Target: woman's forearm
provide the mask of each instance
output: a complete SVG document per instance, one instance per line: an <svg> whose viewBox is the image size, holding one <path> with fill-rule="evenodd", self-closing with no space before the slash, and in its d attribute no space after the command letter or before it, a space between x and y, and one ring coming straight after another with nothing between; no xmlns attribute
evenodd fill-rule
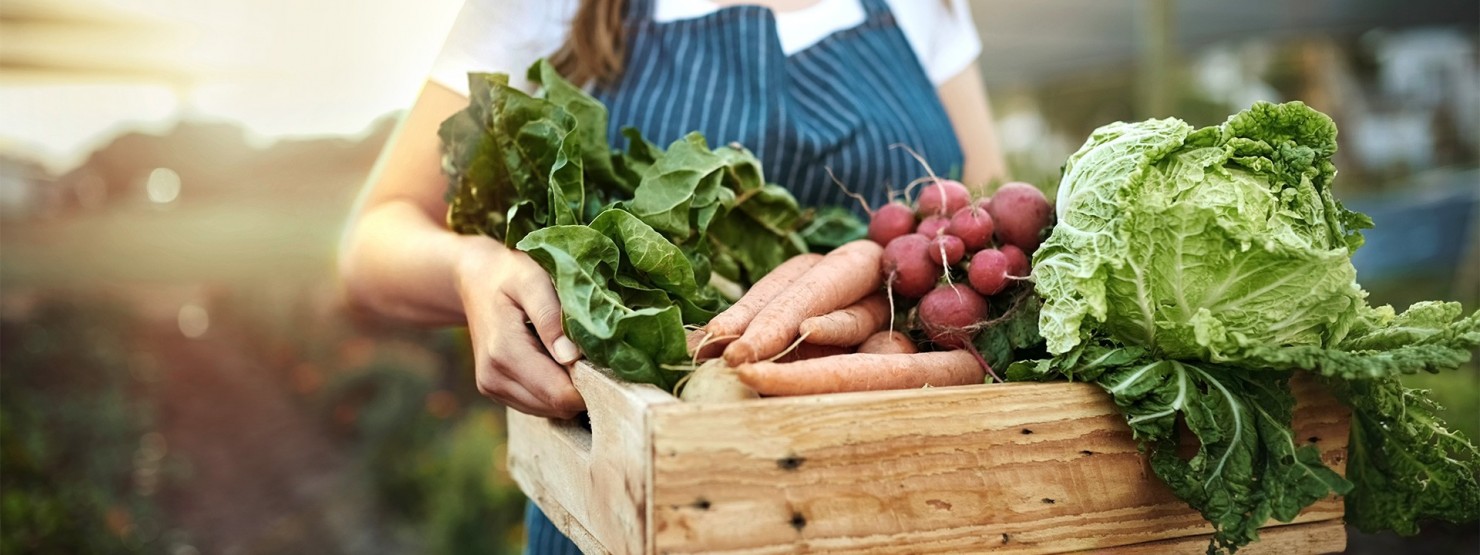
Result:
<svg viewBox="0 0 1480 555"><path fill-rule="evenodd" d="M464 307L458 281L459 265L463 259L480 250L504 248L499 243L486 237L457 235L430 219L422 209L409 202L391 200L376 205L362 214L349 234L341 260L341 272L350 303L356 308L381 316L421 325L460 325L465 323Z"/></svg>

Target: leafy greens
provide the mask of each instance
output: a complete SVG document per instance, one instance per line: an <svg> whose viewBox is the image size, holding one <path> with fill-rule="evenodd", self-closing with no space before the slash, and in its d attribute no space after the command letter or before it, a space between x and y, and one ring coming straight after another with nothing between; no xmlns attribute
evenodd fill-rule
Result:
<svg viewBox="0 0 1480 555"><path fill-rule="evenodd" d="M684 325L702 324L729 303L710 282L715 275L743 285L754 281L788 258L809 249L800 231L812 219L785 189L764 181L759 161L739 144L710 149L701 135L691 133L662 150L632 128L622 130L630 145L624 153L607 144L608 112L600 102L562 78L542 60L530 68L529 79L541 88L534 97L509 86L507 74L470 73L470 105L442 123L443 165L449 180L447 225L458 233L486 235L527 253L550 274L562 304L566 333L590 359L627 380L670 388L682 373L671 369L688 361Z"/></svg>
<svg viewBox="0 0 1480 555"><path fill-rule="evenodd" d="M1066 379L1096 382L1110 393L1150 457L1154 472L1216 527L1212 550L1233 550L1257 539L1257 529L1271 518L1289 522L1306 506L1332 493L1345 494L1348 520L1364 530L1414 533L1420 519L1439 518L1458 522L1480 518L1480 451L1435 416L1437 407L1419 391L1402 388L1399 374L1450 369L1464 363L1480 342L1480 313L1465 316L1457 303L1424 302L1398 315L1391 307L1368 307L1350 260L1371 220L1345 208L1331 194L1337 131L1330 118L1298 102L1282 104L1259 103L1216 126L1196 129L1176 118L1100 127L1067 162L1057 198L1058 225L1034 257L1035 290L1044 298L1038 322L1051 358L1012 364L1008 379ZM1346 478L1325 467L1313 446L1297 444L1291 436L1293 401L1288 382L1298 370L1318 375L1354 410ZM1201 445L1189 461L1177 456L1179 418Z"/></svg>

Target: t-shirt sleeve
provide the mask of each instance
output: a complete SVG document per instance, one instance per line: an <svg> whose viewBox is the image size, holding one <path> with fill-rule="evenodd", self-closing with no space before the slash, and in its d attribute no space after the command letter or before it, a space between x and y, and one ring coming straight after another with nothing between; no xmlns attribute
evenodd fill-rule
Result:
<svg viewBox="0 0 1480 555"><path fill-rule="evenodd" d="M453 22L447 38L430 71L428 79L464 95L468 94L468 72L500 72L509 74L511 86L525 90L531 89L524 72L539 58L551 56L560 47L568 33L570 13L568 2L520 0L467 0Z"/></svg>
<svg viewBox="0 0 1480 555"><path fill-rule="evenodd" d="M958 74L976 60L981 52L981 41L969 7L966 0L949 0L949 7L940 0L899 0L890 2L900 27L914 49L927 75L934 85L939 85Z"/></svg>

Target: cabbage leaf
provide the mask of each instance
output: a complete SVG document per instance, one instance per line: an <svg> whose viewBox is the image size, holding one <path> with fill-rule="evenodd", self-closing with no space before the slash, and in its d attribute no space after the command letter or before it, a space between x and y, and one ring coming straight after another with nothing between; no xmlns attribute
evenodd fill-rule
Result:
<svg viewBox="0 0 1480 555"><path fill-rule="evenodd" d="M1007 371L1010 380L1070 379L1097 383L1113 397L1150 459L1155 474L1216 527L1209 551L1233 551L1257 539L1259 527L1271 519L1288 522L1313 502L1333 493L1345 495L1348 521L1367 531L1392 530L1411 535L1426 518L1463 522L1480 517L1480 450L1437 418L1438 407L1420 391L1402 388L1398 375L1456 369L1480 344L1480 312L1466 316L1458 303L1422 302L1399 314L1389 306L1369 307L1350 260L1372 220L1344 208L1332 194L1337 129L1328 117L1300 103L1258 104L1217 126L1196 129L1176 118L1100 127L1067 162L1057 199L1058 224L1034 257L1035 290L1043 299L1038 325L1051 358L1016 362ZM1346 478L1326 468L1313 447L1291 438L1292 397L1288 383L1297 371L1316 375L1353 409ZM1200 445L1190 460L1177 455L1181 420Z"/></svg>

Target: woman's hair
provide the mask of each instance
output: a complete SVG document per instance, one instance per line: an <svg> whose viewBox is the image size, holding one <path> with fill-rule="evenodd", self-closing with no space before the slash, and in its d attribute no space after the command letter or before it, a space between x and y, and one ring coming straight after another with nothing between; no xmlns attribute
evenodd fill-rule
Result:
<svg viewBox="0 0 1480 555"><path fill-rule="evenodd" d="M626 6L629 0L581 0L566 41L551 59L556 69L568 80L580 84L609 82L617 78L623 71L626 41L623 19ZM951 0L942 0L947 9L951 9Z"/></svg>
<svg viewBox="0 0 1480 555"><path fill-rule="evenodd" d="M573 83L580 84L610 82L622 73L626 45L623 20L627 0L581 0L566 41L551 59L556 70Z"/></svg>

